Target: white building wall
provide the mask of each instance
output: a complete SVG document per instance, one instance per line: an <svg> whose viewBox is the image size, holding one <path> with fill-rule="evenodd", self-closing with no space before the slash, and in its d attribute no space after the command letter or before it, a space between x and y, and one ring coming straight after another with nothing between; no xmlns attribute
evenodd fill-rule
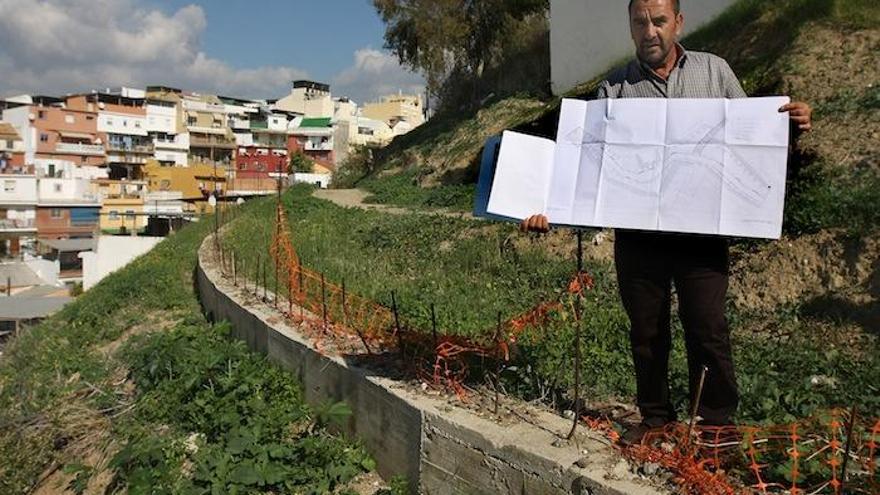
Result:
<svg viewBox="0 0 880 495"><path fill-rule="evenodd" d="M612 2L605 0L550 0L551 81L554 94L561 94L600 75L615 63L634 54L634 48L629 29L629 20L626 1ZM682 10L685 20L685 34L693 31L714 18L732 4L735 0L701 0L697 2L684 2Z"/></svg>
<svg viewBox="0 0 880 495"><path fill-rule="evenodd" d="M98 113L98 117L97 128L98 132L130 135L147 136L147 121L146 117L136 116L134 115L102 111Z"/></svg>
<svg viewBox="0 0 880 495"><path fill-rule="evenodd" d="M25 154L25 163L30 164L34 163L36 148L36 130L31 124L30 116L32 112L31 107L27 106L23 106L10 109L7 109L2 112L2 120L11 124L16 128L23 142Z"/></svg>
<svg viewBox="0 0 880 495"><path fill-rule="evenodd" d="M164 238L157 237L105 236L98 236L96 250L83 252L79 254L83 262L83 289L88 290L109 274L125 266L136 258L148 252Z"/></svg>
<svg viewBox="0 0 880 495"><path fill-rule="evenodd" d="M166 106L151 104L146 104L146 117L145 130L148 132L159 132L169 134L176 134L177 113L176 106Z"/></svg>
<svg viewBox="0 0 880 495"><path fill-rule="evenodd" d="M331 174L296 173L295 172L293 180L294 183L306 183L315 185L323 189L327 189L328 188L332 178Z"/></svg>
<svg viewBox="0 0 880 495"><path fill-rule="evenodd" d="M48 285L57 286L63 286L63 283L59 280L60 272L60 262L56 260L54 261L36 257L25 255L24 260L25 265L29 268L42 280Z"/></svg>
<svg viewBox="0 0 880 495"><path fill-rule="evenodd" d="M90 180L82 178L41 178L38 182L38 192L40 202L71 201L97 201L97 196L91 192L91 185Z"/></svg>
<svg viewBox="0 0 880 495"><path fill-rule="evenodd" d="M24 205L37 203L37 180L36 176L13 175L9 174L2 174L0 177L0 205L9 205L20 204Z"/></svg>

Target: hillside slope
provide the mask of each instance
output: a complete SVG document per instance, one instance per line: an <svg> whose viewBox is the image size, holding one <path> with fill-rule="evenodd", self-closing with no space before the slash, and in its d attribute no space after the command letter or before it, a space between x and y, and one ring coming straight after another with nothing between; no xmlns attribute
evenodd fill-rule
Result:
<svg viewBox="0 0 880 495"><path fill-rule="evenodd" d="M54 316L9 342L0 363L0 494L37 493L217 493L270 492L325 493L346 488L353 479L373 469L373 461L355 445L327 433L321 411L312 411L304 404L298 383L289 373L227 338L228 326L210 324L201 312L192 281L198 247L214 223L203 221L184 228L123 269L111 275Z"/></svg>

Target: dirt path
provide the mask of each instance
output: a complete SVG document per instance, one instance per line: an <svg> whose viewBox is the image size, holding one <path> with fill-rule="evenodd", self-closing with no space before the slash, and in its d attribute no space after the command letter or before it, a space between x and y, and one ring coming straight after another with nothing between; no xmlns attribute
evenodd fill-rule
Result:
<svg viewBox="0 0 880 495"><path fill-rule="evenodd" d="M360 189L316 189L313 194L315 198L326 200L345 208L357 208L369 210L374 210L396 215L405 214L417 214L438 215L456 218L474 219L473 215L468 212L453 212L440 209L434 210L421 210L378 204L365 203L364 201L371 193Z"/></svg>

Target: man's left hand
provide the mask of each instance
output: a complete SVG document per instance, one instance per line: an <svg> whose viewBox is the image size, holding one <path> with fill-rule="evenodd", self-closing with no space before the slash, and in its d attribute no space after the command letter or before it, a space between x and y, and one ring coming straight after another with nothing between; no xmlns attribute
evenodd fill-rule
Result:
<svg viewBox="0 0 880 495"><path fill-rule="evenodd" d="M780 113L789 112L791 121L795 123L801 131L812 131L812 109L809 104L802 102L792 102L783 106L779 110Z"/></svg>

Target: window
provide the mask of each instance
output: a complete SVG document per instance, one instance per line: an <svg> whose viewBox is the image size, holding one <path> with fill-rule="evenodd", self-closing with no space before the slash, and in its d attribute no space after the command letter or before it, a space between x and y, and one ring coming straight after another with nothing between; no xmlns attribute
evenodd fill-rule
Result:
<svg viewBox="0 0 880 495"><path fill-rule="evenodd" d="M114 220L114 221L118 219L118 211L114 210L111 210L109 213L109 220Z"/></svg>
<svg viewBox="0 0 880 495"><path fill-rule="evenodd" d="M142 128L141 127L141 125L140 121L135 121L134 123L134 127L138 129Z"/></svg>
<svg viewBox="0 0 880 495"><path fill-rule="evenodd" d="M70 114L66 114L65 117L65 123L69 124L73 124L75 123L75 119L74 115Z"/></svg>
<svg viewBox="0 0 880 495"><path fill-rule="evenodd" d="M46 143L49 139L49 137L47 133L41 133L40 136L40 142Z"/></svg>
<svg viewBox="0 0 880 495"><path fill-rule="evenodd" d="M46 118L46 112L42 110L38 111L38 118L42 120L45 120Z"/></svg>
<svg viewBox="0 0 880 495"><path fill-rule="evenodd" d="M48 164L48 174L50 177L54 177L55 175L55 168L56 168L55 164Z"/></svg>
<svg viewBox="0 0 880 495"><path fill-rule="evenodd" d="M11 192L15 192L16 185L16 181L12 180L5 180L4 183L4 192L11 193Z"/></svg>
<svg viewBox="0 0 880 495"><path fill-rule="evenodd" d="M91 121L94 120L94 116L90 115L88 115L85 117L87 121Z"/></svg>
<svg viewBox="0 0 880 495"><path fill-rule="evenodd" d="M128 121L124 119L122 123L123 125L123 127L127 127L127 125Z"/></svg>
<svg viewBox="0 0 880 495"><path fill-rule="evenodd" d="M54 191L57 193L61 193L62 191L62 184L58 183L54 184Z"/></svg>
<svg viewBox="0 0 880 495"><path fill-rule="evenodd" d="M62 210L59 208L52 208L50 214L51 218L57 219L62 218Z"/></svg>
<svg viewBox="0 0 880 495"><path fill-rule="evenodd" d="M88 161L87 156L83 156L85 155L81 156L81 163L87 163Z"/></svg>
<svg viewBox="0 0 880 495"><path fill-rule="evenodd" d="M106 122L108 126L113 126L113 119L109 117L107 117L107 121Z"/></svg>
<svg viewBox="0 0 880 495"><path fill-rule="evenodd" d="M190 126L195 126L197 122L197 117L193 116L188 116L187 119L187 125Z"/></svg>

